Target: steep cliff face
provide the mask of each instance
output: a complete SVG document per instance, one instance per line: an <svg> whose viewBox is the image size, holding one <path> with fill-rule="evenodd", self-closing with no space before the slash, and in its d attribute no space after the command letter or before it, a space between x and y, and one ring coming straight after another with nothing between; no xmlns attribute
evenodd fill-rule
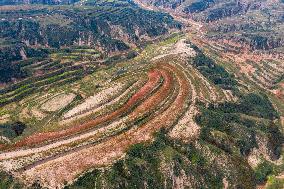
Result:
<svg viewBox="0 0 284 189"><path fill-rule="evenodd" d="M78 45L99 46L106 51L124 50L128 48L128 44L138 44L141 40L141 36L147 36L151 38L167 33L169 29L180 28L180 25L172 19L169 15L161 13L157 13L143 10L137 7L114 8L106 6L102 8L98 7L92 8L91 6L88 10L78 9L76 10L71 8L66 10L46 9L27 10L23 11L19 10L19 14L15 14L14 10L1 13L2 20L0 22L1 38L16 40L28 46L39 46L52 47L56 48L73 45Z"/></svg>
<svg viewBox="0 0 284 189"><path fill-rule="evenodd" d="M205 17L204 19L206 20L206 18L210 20L210 15L212 15L213 13L212 19L214 20L225 17L235 15L233 14L244 13L248 11L248 10L264 8L268 5L271 5L270 1L268 0L260 2L255 0L226 0L228 1L222 0L170 0L166 1L162 0L139 0L145 4L152 5L165 8L170 8L179 10L191 15L196 15L199 13L203 13Z"/></svg>
<svg viewBox="0 0 284 189"><path fill-rule="evenodd" d="M201 18L201 20L205 20L207 22L218 20L223 18L228 17L239 14L243 14L247 12L249 8L250 5L246 3L242 3L238 1L239 2L230 2L222 4L220 7L213 8L206 13L204 18Z"/></svg>
<svg viewBox="0 0 284 189"><path fill-rule="evenodd" d="M210 33L210 37L228 39L236 41L243 42L251 48L251 50L271 50L283 46L283 33L281 28L284 26L283 19L283 15L284 5L282 0L266 0L262 1L250 0L196 0L187 0L179 1L181 0L172 1L154 0L150 1L144 0L140 0L145 4L155 6L162 8L172 9L176 13L184 14L196 21L203 22L205 27L207 28Z"/></svg>
<svg viewBox="0 0 284 189"><path fill-rule="evenodd" d="M78 46L92 48L105 53L119 52L127 50L132 47L140 45L143 42L154 39L162 35L166 34L171 30L178 30L182 27L178 22L174 21L172 17L167 14L144 10L138 7L132 2L118 0L111 3L107 1L101 0L102 1L86 2L86 5L80 5L60 7L56 6L22 6L0 7L0 54L1 70L11 69L11 62L21 60L38 55L45 56L41 54L42 49L57 49ZM18 74L7 74L12 76L17 78ZM16 68L10 72L18 72ZM6 79L1 79L1 81L6 81Z"/></svg>
<svg viewBox="0 0 284 189"><path fill-rule="evenodd" d="M199 0L195 1L189 0L170 0L172 1L155 0L149 1L145 0L140 1L142 2L149 5L159 6L165 8L169 8L176 9L187 14L203 21L211 21L216 20L237 14L246 12L250 7L252 5L250 1L236 0L231 0L227 1L221 0Z"/></svg>

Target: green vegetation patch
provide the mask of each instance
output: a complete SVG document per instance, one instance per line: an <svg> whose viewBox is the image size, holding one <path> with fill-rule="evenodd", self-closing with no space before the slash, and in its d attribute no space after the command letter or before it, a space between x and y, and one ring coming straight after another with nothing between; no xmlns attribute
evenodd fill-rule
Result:
<svg viewBox="0 0 284 189"><path fill-rule="evenodd" d="M273 163L266 160L262 160L262 162L256 167L254 171L255 171L256 182L259 184L263 184L268 181L268 185L271 185L270 188L274 185L276 186L280 186L282 184L283 187L283 179L282 182L280 178L279 180L274 176L281 174L284 170L284 166L283 164L277 165L273 164ZM274 188L277 189L277 188L278 187Z"/></svg>
<svg viewBox="0 0 284 189"><path fill-rule="evenodd" d="M271 103L266 96L259 94L248 94L243 96L237 103L232 103L228 102L216 105L209 105L209 107L200 106L201 114L196 117L196 121L202 128L201 137L205 140L216 145L220 148L231 153L235 151L235 147L237 147L242 155L248 155L252 148L258 148L258 145L256 141L256 136L264 136L268 138L268 146L267 147L272 159L279 158L281 151L281 146L283 142L283 135L280 130L281 126L274 123L274 119L279 118L277 111L273 107ZM223 133L223 135L213 135L217 131ZM241 116L243 115L250 115L248 116Z"/></svg>
<svg viewBox="0 0 284 189"><path fill-rule="evenodd" d="M10 139L12 139L16 137L21 135L24 131L26 129L26 125L23 123L18 121L18 122L7 123L5 124L0 124L0 136L4 136Z"/></svg>
<svg viewBox="0 0 284 189"><path fill-rule="evenodd" d="M127 152L126 158L118 161L110 168L96 169L87 173L80 177L73 184L66 186L66 189L81 188L90 189L94 187L99 188L107 187L108 188L144 188L146 186L151 189L174 188L176 185L176 178L182 178L186 179L191 178L195 178L189 180L191 188L223 188L222 178L229 175L219 166L217 162L211 162L210 158L203 151L193 144L186 144L171 140L167 136L164 130L162 130L156 134L155 141L151 143L142 143L131 146ZM254 184L252 183L253 179L250 169L244 169L240 168L239 171L248 178L245 182L249 181L250 183L241 184L242 181L239 176L232 172L227 173L233 178L239 178L236 180L230 180L230 186L240 187L253 188ZM207 145L204 143L199 143L202 145ZM238 166L242 167L239 163Z"/></svg>
<svg viewBox="0 0 284 189"><path fill-rule="evenodd" d="M201 74L216 85L217 85L224 89L228 90L232 90L236 93L238 91L237 86L237 82L232 74L228 73L223 67L215 63L212 59L208 57L199 50L198 47L194 46L193 47L196 51L198 53L194 58L189 60L189 63L193 64L193 66L197 68L201 73Z"/></svg>
<svg viewBox="0 0 284 189"><path fill-rule="evenodd" d="M2 172L0 172L0 188L3 189L8 189L6 188L13 189L19 189L23 188L23 185L16 180L10 175L6 173Z"/></svg>

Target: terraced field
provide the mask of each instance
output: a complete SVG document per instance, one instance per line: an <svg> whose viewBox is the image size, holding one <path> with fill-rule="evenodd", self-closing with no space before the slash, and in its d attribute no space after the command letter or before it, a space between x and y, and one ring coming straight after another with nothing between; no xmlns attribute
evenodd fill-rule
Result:
<svg viewBox="0 0 284 189"><path fill-rule="evenodd" d="M284 65L279 62L276 62L272 60L265 60L267 61L262 61L257 64L257 63L248 62L249 65L253 64L255 68L255 70L254 72L249 74L249 78L251 78L253 82L263 88L268 89L272 89L274 85L281 81L281 77L283 77L284 67Z"/></svg>
<svg viewBox="0 0 284 189"><path fill-rule="evenodd" d="M275 56L272 54L258 54L258 52L254 53L247 52L242 55L238 55L245 49L238 48L240 49L236 50L237 46L222 46L219 44L214 42L205 44L210 48L212 52L219 54L237 63L240 68L242 73L244 73L249 80L259 87L263 89L268 90L272 89L282 80L284 71L283 57L279 56ZM236 45L238 44L233 44Z"/></svg>
<svg viewBox="0 0 284 189"><path fill-rule="evenodd" d="M284 66L280 40L264 36L245 35L246 31L257 29L265 31L261 25L242 25L246 2L208 1L176 1L166 2L158 0L150 1L101 0L93 1L86 0L69 5L24 5L0 7L0 27L3 31L0 37L0 58L4 64L0 65L0 145L0 188L63 188L67 189L90 188L238 188L252 189L267 184L282 185L278 182L284 170L283 156L284 86L283 80ZM237 29L230 26L233 15L242 21L237 27L244 33L237 34ZM269 17L269 24L274 25L275 15L267 15L264 9L260 13ZM257 10L263 2L253 1ZM254 23L252 14L248 23ZM266 0L273 4L277 1ZM221 23L227 17L227 22Z"/></svg>
<svg viewBox="0 0 284 189"><path fill-rule="evenodd" d="M169 131L169 137L190 141L198 137L200 130L199 126L195 123L194 118L198 114L197 102L213 103L237 100L231 91L222 89L205 78L197 69L193 67L188 59L192 58L197 54L185 40L178 37L174 37L159 44L154 54L152 49L157 45L151 45L137 57L131 61L119 63L109 71L101 69L88 76L81 75L83 79L74 82L74 90L60 90L54 93L41 94L37 92L21 101L21 106L30 105L18 111L37 114L42 124L46 125L45 129L30 129L30 133L18 138L14 141L1 145L4 152L0 154L0 166L5 170L11 172L27 184L31 184L38 180L43 184L49 187L62 187L66 182L70 182L80 174L92 167L98 167L105 166L123 157L128 148L134 144L152 140L154 133L163 128ZM40 72L44 67L45 73L34 81L35 87L45 87L45 80L49 80L53 73L59 73L61 69L61 64L68 64L44 60L30 65L26 65L29 69ZM2 92L8 100L8 93L12 97L21 92L25 85L30 85L30 78ZM92 93L86 91L86 86L82 85L86 81L93 80L103 86ZM122 69L127 71L112 78L107 80L109 74ZM102 73L107 75L100 80L96 81L96 76ZM150 62L140 61L142 57ZM65 73L73 72L70 64L70 71ZM59 104L57 99L62 99ZM36 102L42 102L35 106ZM58 112L62 112L60 117Z"/></svg>
<svg viewBox="0 0 284 189"><path fill-rule="evenodd" d="M284 90L283 87L283 75L284 71L283 69L284 63L282 54L271 53L263 51L249 51L246 46L243 46L239 44L230 42L225 40L221 41L204 40L204 39L195 37L194 35L190 34L190 38L193 43L204 50L209 57L211 57L222 64L226 69L235 74L238 78L243 87L242 90L245 91L260 91L270 95L279 111L283 114L284 110L282 105L283 103Z"/></svg>
<svg viewBox="0 0 284 189"><path fill-rule="evenodd" d="M60 61L49 59L37 60L39 61L29 60L23 61L19 63L22 67L22 69L27 70L32 76L20 81L5 88L0 90L1 99L0 106L13 102L18 101L22 99L30 94L49 88L53 86L67 84L80 79L84 77L84 76L93 72L94 68L87 65L74 65L72 62L62 63Z"/></svg>

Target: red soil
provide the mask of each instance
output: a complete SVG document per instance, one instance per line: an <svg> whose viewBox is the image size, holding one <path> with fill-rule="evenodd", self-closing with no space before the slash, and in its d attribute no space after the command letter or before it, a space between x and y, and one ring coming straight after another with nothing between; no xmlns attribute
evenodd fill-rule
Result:
<svg viewBox="0 0 284 189"><path fill-rule="evenodd" d="M157 85L161 77L161 73L157 70L153 70L148 73L148 82L136 93L129 99L127 103L117 110L109 114L101 116L93 120L83 124L76 126L63 130L56 132L52 132L40 133L32 135L18 142L14 145L16 147L29 146L41 143L48 140L52 140L57 139L63 137L69 136L76 133L92 128L98 125L112 120L118 117L132 108L137 102L142 100L145 96L149 95L151 92Z"/></svg>
<svg viewBox="0 0 284 189"><path fill-rule="evenodd" d="M131 113L129 115L130 118L135 118L140 115L142 115L147 112L150 112L158 106L169 94L173 86L173 78L169 71L164 70L160 70L161 73L164 80L163 86L154 94L147 99L140 105Z"/></svg>
<svg viewBox="0 0 284 189"><path fill-rule="evenodd" d="M122 156L130 145L151 140L153 133L161 128L167 128L173 125L178 118L183 113L187 98L190 96L189 85L184 74L176 68L170 65L163 66L163 68L170 70L176 74L180 85L178 96L176 98L168 109L158 115L153 119L139 127L135 127L122 134L113 137L109 140L96 145L56 159L37 166L27 171L23 176L39 177L43 180L51 180L48 178L53 177L55 183L61 183L65 180L68 181L73 179L80 173L90 167L105 165L110 163Z"/></svg>

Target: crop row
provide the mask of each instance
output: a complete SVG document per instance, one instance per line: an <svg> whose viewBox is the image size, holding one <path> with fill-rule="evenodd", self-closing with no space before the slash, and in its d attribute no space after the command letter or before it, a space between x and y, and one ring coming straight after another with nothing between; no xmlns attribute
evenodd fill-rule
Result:
<svg viewBox="0 0 284 189"><path fill-rule="evenodd" d="M22 98L31 94L36 90L44 89L44 88L65 83L68 83L65 81L70 81L68 82L74 81L81 78L85 75L92 72L92 70L86 70L86 71L80 66L73 66L71 67L67 67L63 69L60 68L60 69L41 76L35 77L30 78L20 82L2 90L1 91L1 99L0 106L13 102L21 100Z"/></svg>
<svg viewBox="0 0 284 189"><path fill-rule="evenodd" d="M8 87L0 90L0 95L7 95L7 93L11 93L18 88L23 87L21 86L32 84L30 83L35 83L42 80L46 79L50 77L52 77L56 75L62 74L67 71L72 71L78 69L82 69L82 67L80 66L68 66L61 69L55 70L46 74L38 76L28 78L15 84L11 85Z"/></svg>
<svg viewBox="0 0 284 189"><path fill-rule="evenodd" d="M277 83L278 79L279 78L280 78L284 70L283 66L279 65L280 64L273 61L267 62L263 61L258 63L248 61L247 63L248 63L254 67L255 69L256 70L252 73L247 74L250 78L250 80L259 86L263 88L269 88L273 87L273 85Z"/></svg>
<svg viewBox="0 0 284 189"><path fill-rule="evenodd" d="M108 103L113 102L116 98L120 97L124 92L122 91L126 91L134 86L137 82L138 81L133 81L126 84L123 85L125 86L119 86L120 83L115 86L110 86L112 87L103 90L88 98L83 102L79 105L75 107L71 110L65 113L63 117L63 122L69 122L72 120L79 119L77 118L83 117L94 112L96 112L99 110L101 111L103 107L107 105Z"/></svg>
<svg viewBox="0 0 284 189"><path fill-rule="evenodd" d="M117 110L107 115L98 117L94 120L93 120L81 125L69 128L68 129L57 132L41 133L33 135L16 143L17 147L36 144L49 140L56 139L66 136L74 134L96 126L110 120L115 118L126 112L130 107L134 106L137 102L141 100L146 96L151 93L151 91L157 84L158 83L161 76L159 72L157 70L149 73L149 79L147 83L136 93L130 98L126 104Z"/></svg>
<svg viewBox="0 0 284 189"><path fill-rule="evenodd" d="M36 151L37 157L35 157L35 162L30 165L28 160L35 155L31 154L30 153L29 157L22 157L18 160L14 159L14 161L19 161L18 166L15 166L15 169L25 170L29 169L34 166L47 161L53 158L52 154L56 154L57 157L60 154L64 154L68 152L76 150L79 148L84 147L100 142L111 139L109 137L113 137L123 133L130 129L134 126L138 127L138 126L143 124L150 119L154 119L158 115L170 106L172 102L176 97L178 90L174 90L176 85L174 85L172 76L165 70L161 70L164 80L163 85L159 88L152 95L139 105L137 107L133 107L133 111L128 115L103 127L97 128L97 129L81 135L79 136L80 140L78 138L74 137L75 142L71 142L71 140L65 140L69 143L64 143L62 142L60 147L54 148L54 143L52 144L53 148L41 153L40 158L39 157L39 153L40 152Z"/></svg>
<svg viewBox="0 0 284 189"><path fill-rule="evenodd" d="M19 149L15 154L19 159L12 157L13 161L22 162L26 162L20 168L20 175L28 182L37 177L43 180L49 181L48 177L48 173L52 172L58 176L52 182L59 183L71 180L77 175L88 169L91 166L101 166L112 162L123 155L130 145L141 142L148 141L153 137L153 133L162 128L169 130L175 126L188 109L196 93L191 84L192 80L201 80L197 75L191 78L191 71L186 72L184 68L175 63L171 64L159 62L156 67L148 75L148 82L132 95L127 101L111 112L95 118L83 124L56 132L39 133L18 142L14 147L27 147L42 143L48 140L55 140L54 142L34 149L43 148L35 157L34 150L30 149L31 153L25 157L19 154L26 149ZM205 90L216 92L214 88L211 89L204 83ZM51 146L55 144L59 145L54 148ZM82 162L79 164L75 162Z"/></svg>
<svg viewBox="0 0 284 189"><path fill-rule="evenodd" d="M174 113L182 114L184 107L183 103L186 101L181 102L181 100L185 100L188 96L185 91L189 92L189 90L182 89L185 87L189 87L184 85L183 79L181 74L176 72L172 67L168 66L161 65L160 71L164 78L164 81L162 87L157 89L149 98L145 98L144 102L136 107L132 106L133 111L127 117L136 127L131 127L128 123L126 127L118 128L117 129L112 137L97 143L76 150L71 154L81 154L81 151L85 151L87 149L100 147L96 154L92 160L96 160L98 155L102 152L106 152L108 158L110 154L120 155L120 150L121 146L124 150L132 143L135 143L139 141L139 136L144 139L154 132L159 127L165 126L164 124L171 126L179 116ZM38 167L42 167L51 162L59 160L71 153L66 153L61 155L52 157L34 164L25 168L28 170L22 169L21 174L29 177L30 171L37 170ZM158 118L161 113L166 120L162 121L163 125L156 124L151 127L147 123L152 122ZM174 84L171 78L174 76L178 79L175 79L178 84ZM146 135L145 127L148 127L150 133ZM164 116L170 112L174 115ZM70 172L73 176L73 165ZM108 148L111 147L111 151L114 150L112 153L108 153L110 149ZM106 146L105 150L99 146ZM138 95L134 95L130 98L132 99ZM179 85L178 90L173 90ZM169 117L171 121L166 121ZM90 157L87 153L85 157ZM82 167L77 170L81 171ZM171 77L168 73L172 73ZM92 154L94 149L91 149ZM181 111L177 111L178 108ZM37 168L35 169L29 169L31 168ZM136 94L139 93L140 89ZM82 164L84 167L85 163ZM134 119L129 119L132 117ZM136 118L133 116L136 115ZM46 168L40 169L43 170ZM142 132L141 134L140 129ZM139 132L136 134L134 133Z"/></svg>
<svg viewBox="0 0 284 189"><path fill-rule="evenodd" d="M73 153L69 153L42 163L22 173L23 177L29 180L40 175L43 180L47 178L46 170L52 171L55 174L59 175L53 181L60 183L64 182L64 180L72 180L78 174L92 166L101 166L112 162L123 155L123 154L130 145L149 140L152 138L153 133L161 128L170 128L183 113L185 110L185 103L187 100L189 93L189 87L185 77L182 72L182 71L168 65L163 65L163 68L169 69L176 74L178 82L180 83L179 93L168 109L156 116L151 120L140 126L129 130L119 135L115 136L110 139L89 147L81 149ZM67 169L69 174L65 174ZM80 164L74 163L80 161Z"/></svg>

